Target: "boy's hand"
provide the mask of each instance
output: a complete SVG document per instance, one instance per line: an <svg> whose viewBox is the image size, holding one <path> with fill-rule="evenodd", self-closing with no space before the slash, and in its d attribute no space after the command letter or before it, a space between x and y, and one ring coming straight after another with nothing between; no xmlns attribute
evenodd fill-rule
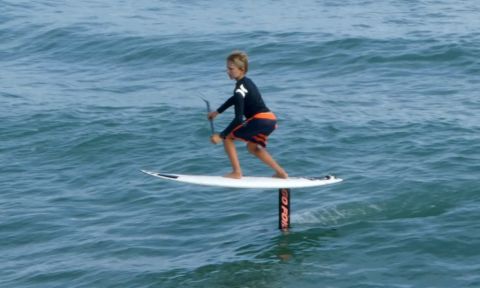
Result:
<svg viewBox="0 0 480 288"><path fill-rule="evenodd" d="M208 118L209 120L213 120L219 113L216 111L212 111L214 112L209 112L208 114Z"/></svg>
<svg viewBox="0 0 480 288"><path fill-rule="evenodd" d="M222 139L218 133L216 133L212 135L211 137L211 141L213 144L217 144L221 142L222 142L223 139Z"/></svg>

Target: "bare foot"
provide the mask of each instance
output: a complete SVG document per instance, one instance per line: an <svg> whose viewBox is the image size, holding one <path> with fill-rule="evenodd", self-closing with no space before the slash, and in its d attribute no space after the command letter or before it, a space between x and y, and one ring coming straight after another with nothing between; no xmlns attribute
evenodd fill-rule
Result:
<svg viewBox="0 0 480 288"><path fill-rule="evenodd" d="M224 177L229 178L238 179L242 178L242 173L240 172L232 172L223 176Z"/></svg>
<svg viewBox="0 0 480 288"><path fill-rule="evenodd" d="M278 172L272 176L276 178L281 178L286 179L288 178L288 174L284 171L280 171Z"/></svg>

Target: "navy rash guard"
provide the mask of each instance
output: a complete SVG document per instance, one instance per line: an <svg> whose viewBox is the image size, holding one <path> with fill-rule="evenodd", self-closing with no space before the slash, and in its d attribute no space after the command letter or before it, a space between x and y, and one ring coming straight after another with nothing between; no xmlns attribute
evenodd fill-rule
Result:
<svg viewBox="0 0 480 288"><path fill-rule="evenodd" d="M250 118L254 116L255 114L265 112L271 112L266 106L258 89L252 80L246 77L244 77L236 82L235 88L232 96L223 104L217 109L217 113L222 113L231 106L234 105L235 109L235 117L227 127L219 134L223 139L232 132L235 127L242 124L244 120L243 117Z"/></svg>

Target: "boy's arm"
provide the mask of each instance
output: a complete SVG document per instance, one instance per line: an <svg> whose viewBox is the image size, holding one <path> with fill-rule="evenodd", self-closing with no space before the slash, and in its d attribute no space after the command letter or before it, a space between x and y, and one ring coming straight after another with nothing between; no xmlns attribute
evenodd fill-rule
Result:
<svg viewBox="0 0 480 288"><path fill-rule="evenodd" d="M222 113L231 106L234 105L234 101L235 95L232 96L228 99L226 100L224 104L223 104L216 110L218 113Z"/></svg>
<svg viewBox="0 0 480 288"><path fill-rule="evenodd" d="M233 103L235 106L235 116L234 118L224 131L221 132L220 135L223 139L224 138L232 132L234 128L241 124L242 124L243 120L244 108L244 99L242 95L238 93L235 93L221 108L228 102L232 99L232 104L230 104L230 107ZM217 111L221 113L218 109Z"/></svg>

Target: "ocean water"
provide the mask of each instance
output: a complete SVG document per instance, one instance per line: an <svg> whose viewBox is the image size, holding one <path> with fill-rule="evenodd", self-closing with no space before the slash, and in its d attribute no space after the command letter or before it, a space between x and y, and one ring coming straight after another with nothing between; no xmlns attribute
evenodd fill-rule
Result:
<svg viewBox="0 0 480 288"><path fill-rule="evenodd" d="M474 0L300 1L116 1L0 0L0 287L476 287L480 287L480 79L480 2ZM286 234L277 229L277 191L249 189L239 190L193 186L160 180L141 173L140 168L174 173L224 175L230 168L222 147L209 144L210 129L201 95L217 107L231 94L234 84L225 74L225 57L236 48L250 54L250 76L259 87L268 106L279 116L279 127L270 137L269 150L292 176L334 174L346 180L339 185L292 190L292 229ZM271 171L247 153L243 143L237 145L245 175L272 175ZM215 120L216 129L223 129L233 115L229 110Z"/></svg>

